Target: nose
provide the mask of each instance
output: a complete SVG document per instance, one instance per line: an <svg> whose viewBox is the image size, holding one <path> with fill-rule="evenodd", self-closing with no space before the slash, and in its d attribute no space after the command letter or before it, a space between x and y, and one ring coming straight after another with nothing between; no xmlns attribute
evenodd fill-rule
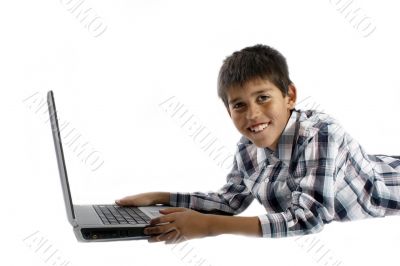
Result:
<svg viewBox="0 0 400 266"><path fill-rule="evenodd" d="M250 105L249 106L246 114L246 118L249 120L257 120L258 117L260 113L259 107L257 105L253 104L252 104Z"/></svg>

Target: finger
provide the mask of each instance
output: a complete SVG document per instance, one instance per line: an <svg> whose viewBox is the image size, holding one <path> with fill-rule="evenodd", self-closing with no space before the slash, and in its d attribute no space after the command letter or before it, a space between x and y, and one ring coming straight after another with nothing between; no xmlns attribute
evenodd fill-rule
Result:
<svg viewBox="0 0 400 266"><path fill-rule="evenodd" d="M177 234L178 235L176 230L173 230L166 233L151 237L152 238L148 239L148 242L157 242L166 241L170 241L176 238Z"/></svg>
<svg viewBox="0 0 400 266"><path fill-rule="evenodd" d="M115 203L120 206L130 206L134 205L134 200L135 196L129 196L125 197L121 199L115 200Z"/></svg>
<svg viewBox="0 0 400 266"><path fill-rule="evenodd" d="M163 223L170 223L174 221L175 221L175 215L171 214L169 215L161 216L151 219L150 224L151 225L155 225Z"/></svg>
<svg viewBox="0 0 400 266"><path fill-rule="evenodd" d="M161 209L159 212L163 214L167 214L175 212L181 212L189 210L187 208L177 207L173 207L171 208Z"/></svg>
<svg viewBox="0 0 400 266"><path fill-rule="evenodd" d="M152 226L146 227L144 230L144 234L149 235L154 235L165 234L173 230L177 230L177 228L172 224L163 224L165 225Z"/></svg>

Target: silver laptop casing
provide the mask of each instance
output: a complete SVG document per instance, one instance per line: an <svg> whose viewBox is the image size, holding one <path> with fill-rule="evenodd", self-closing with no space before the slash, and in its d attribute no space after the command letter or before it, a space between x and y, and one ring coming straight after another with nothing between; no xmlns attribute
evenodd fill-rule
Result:
<svg viewBox="0 0 400 266"><path fill-rule="evenodd" d="M67 173L58 123L57 113L54 99L54 95L52 91L49 91L47 95L47 100L49 112L51 128L54 142L57 160L60 178L68 221L73 226L73 230L78 241L86 242L99 241L107 241L141 239L146 239L150 237L143 234L143 229L149 224L120 224L112 225L103 223L92 205L74 205L72 199ZM168 208L167 206L155 205L157 206L141 207L137 207L143 212L151 218L154 218L161 215L158 210ZM107 234L107 238L103 236Z"/></svg>

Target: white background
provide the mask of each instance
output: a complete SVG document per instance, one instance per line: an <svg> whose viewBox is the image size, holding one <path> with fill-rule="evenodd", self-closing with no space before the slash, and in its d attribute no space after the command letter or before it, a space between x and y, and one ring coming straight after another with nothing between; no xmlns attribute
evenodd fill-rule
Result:
<svg viewBox="0 0 400 266"><path fill-rule="evenodd" d="M288 61L291 78L297 86L299 106L323 110L339 120L345 128L369 153L400 154L398 108L400 79L398 73L399 51L398 26L400 22L397 1L354 1L351 8L356 9L377 29L367 37L337 9L347 1L155 1L100 1L86 0L82 5L95 11L106 31L97 38L71 10L68 1L9 1L0 7L0 110L2 126L0 132L1 191L0 195L3 206L1 224L2 265L59 265L65 260L71 265L152 265L156 263L167 265L195 265L196 260L204 259L203 265L241 265L255 263L266 265L324 265L324 261L342 261L341 265L366 264L394 265L398 260L400 218L396 216L345 223L332 222L319 234L302 238L260 239L237 236L222 236L189 241L186 246L169 246L138 241L78 244L66 219L50 129L45 108L38 110L26 99L33 95L44 99L47 90L54 90L60 118L69 123L105 163L95 171L69 148L65 148L68 170L75 203L111 203L115 198L146 191L205 191L218 189L224 182L227 170L220 167L190 136L177 119L165 112L159 104L171 97L184 104L186 110L211 132L228 151L233 152L239 136L216 93L216 79L222 60L236 50L259 43L271 45L283 53ZM257 215L263 213L262 207L255 201L242 215ZM47 242L41 248L33 239Z"/></svg>

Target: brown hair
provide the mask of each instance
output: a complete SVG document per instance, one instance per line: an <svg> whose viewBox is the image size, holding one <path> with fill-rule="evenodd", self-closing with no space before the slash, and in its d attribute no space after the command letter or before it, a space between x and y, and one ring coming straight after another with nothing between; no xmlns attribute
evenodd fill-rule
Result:
<svg viewBox="0 0 400 266"><path fill-rule="evenodd" d="M227 109L229 109L227 96L227 92L230 88L238 86L242 87L247 82L253 79L258 78L267 79L280 89L283 96L286 96L288 92L288 87L292 82L289 77L289 72L285 57L278 51L266 45L257 44L257 45L245 48L235 52L224 60L219 72L218 81L218 95L225 105Z"/></svg>

